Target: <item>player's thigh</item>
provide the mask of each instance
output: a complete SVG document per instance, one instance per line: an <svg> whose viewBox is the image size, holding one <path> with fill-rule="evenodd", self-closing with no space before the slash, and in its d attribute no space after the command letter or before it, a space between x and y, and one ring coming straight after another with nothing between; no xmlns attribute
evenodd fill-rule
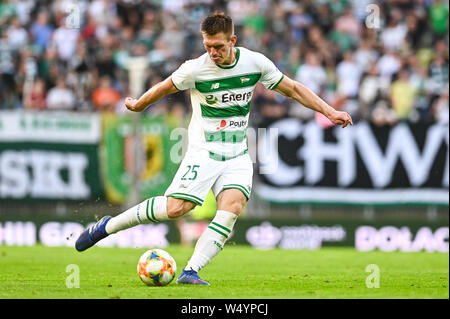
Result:
<svg viewBox="0 0 450 319"><path fill-rule="evenodd" d="M217 206L218 210L223 210L234 213L234 214L239 215L244 208L247 202L247 198L241 190L237 189L223 189L217 196Z"/></svg>

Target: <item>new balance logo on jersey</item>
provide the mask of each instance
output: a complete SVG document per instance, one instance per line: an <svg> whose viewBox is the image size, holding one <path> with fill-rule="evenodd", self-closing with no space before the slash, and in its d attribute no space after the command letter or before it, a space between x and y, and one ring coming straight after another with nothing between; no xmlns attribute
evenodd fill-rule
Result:
<svg viewBox="0 0 450 319"><path fill-rule="evenodd" d="M220 83L213 83L211 86L211 90L214 90L219 88L220 87Z"/></svg>
<svg viewBox="0 0 450 319"><path fill-rule="evenodd" d="M249 79L251 78L242 77L241 79L240 77L241 83L241 84L245 83L251 80Z"/></svg>

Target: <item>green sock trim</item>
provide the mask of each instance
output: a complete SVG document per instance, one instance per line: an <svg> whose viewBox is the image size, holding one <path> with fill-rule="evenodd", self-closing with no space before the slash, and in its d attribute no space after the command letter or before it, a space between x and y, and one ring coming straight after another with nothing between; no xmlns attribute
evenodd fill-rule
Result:
<svg viewBox="0 0 450 319"><path fill-rule="evenodd" d="M155 199L153 196L151 206L151 214L153 219L157 222L159 222L159 220L155 218L154 211L154 203Z"/></svg>
<svg viewBox="0 0 450 319"><path fill-rule="evenodd" d="M231 230L227 228L226 227L219 224L215 222L212 222L210 223L216 226L221 228L229 233L231 233Z"/></svg>
<svg viewBox="0 0 450 319"><path fill-rule="evenodd" d="M210 225L207 227L215 231L220 234L226 238L228 238L228 235L215 228Z"/></svg>
<svg viewBox="0 0 450 319"><path fill-rule="evenodd" d="M157 221L152 219L149 214L149 204L150 200L147 200L146 211L146 213L147 219L154 223L157 223ZM152 209L153 207L153 202L152 204ZM154 200L154 198L151 199Z"/></svg>

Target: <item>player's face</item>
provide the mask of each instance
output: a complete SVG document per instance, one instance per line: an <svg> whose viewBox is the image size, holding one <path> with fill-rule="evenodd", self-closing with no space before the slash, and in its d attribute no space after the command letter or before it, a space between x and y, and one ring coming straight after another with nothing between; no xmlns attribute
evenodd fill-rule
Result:
<svg viewBox="0 0 450 319"><path fill-rule="evenodd" d="M236 36L232 35L230 38L222 32L218 33L214 35L209 35L203 32L202 33L203 39L203 43L206 50L214 63L219 64L231 64L233 55L233 48L236 42Z"/></svg>

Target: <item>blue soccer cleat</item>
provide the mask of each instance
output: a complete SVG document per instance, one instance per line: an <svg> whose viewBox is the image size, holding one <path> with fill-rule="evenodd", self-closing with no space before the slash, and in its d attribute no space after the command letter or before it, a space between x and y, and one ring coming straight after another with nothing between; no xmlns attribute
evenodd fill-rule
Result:
<svg viewBox="0 0 450 319"><path fill-rule="evenodd" d="M201 285L210 285L209 283L203 280L198 276L197 272L191 269L192 270L183 270L177 280L177 284L182 284Z"/></svg>
<svg viewBox="0 0 450 319"><path fill-rule="evenodd" d="M100 240L110 235L106 232L105 227L107 223L111 218L111 216L105 216L100 219L97 223L92 226L84 231L79 237L76 242L75 245L76 250L81 252L91 247Z"/></svg>

